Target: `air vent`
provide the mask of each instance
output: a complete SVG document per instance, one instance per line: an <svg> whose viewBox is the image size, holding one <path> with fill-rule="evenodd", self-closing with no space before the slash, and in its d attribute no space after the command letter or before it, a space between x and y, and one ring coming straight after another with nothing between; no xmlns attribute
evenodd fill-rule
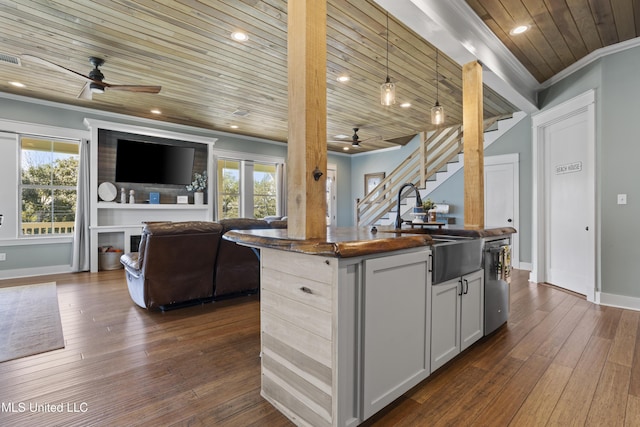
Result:
<svg viewBox="0 0 640 427"><path fill-rule="evenodd" d="M233 112L232 115L239 117L245 117L249 115L249 111L243 110L237 110Z"/></svg>
<svg viewBox="0 0 640 427"><path fill-rule="evenodd" d="M20 60L18 57L2 53L0 53L0 63L3 62L9 63L20 66L21 65Z"/></svg>

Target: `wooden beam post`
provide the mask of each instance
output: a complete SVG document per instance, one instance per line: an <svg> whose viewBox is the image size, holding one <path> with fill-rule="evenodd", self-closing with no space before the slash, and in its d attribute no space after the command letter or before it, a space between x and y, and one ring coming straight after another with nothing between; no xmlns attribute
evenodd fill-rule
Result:
<svg viewBox="0 0 640 427"><path fill-rule="evenodd" d="M484 158L483 135L483 90L482 67L478 60L463 65L463 119L464 143L463 147L464 153L464 227L470 229L484 229Z"/></svg>
<svg viewBox="0 0 640 427"><path fill-rule="evenodd" d="M310 0L288 1L288 120L288 183L288 237L298 239L314 239L326 238L326 171L327 167L326 118L326 1ZM318 178L318 172L323 174Z"/></svg>

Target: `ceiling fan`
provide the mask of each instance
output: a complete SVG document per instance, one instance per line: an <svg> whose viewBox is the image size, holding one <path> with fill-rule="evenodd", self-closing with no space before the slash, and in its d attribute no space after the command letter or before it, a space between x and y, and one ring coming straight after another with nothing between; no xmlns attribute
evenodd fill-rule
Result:
<svg viewBox="0 0 640 427"><path fill-rule="evenodd" d="M86 75L80 73L34 55L23 54L21 58L33 61L54 69L65 72L71 75L82 79L86 81L84 86L77 98L92 100L92 93L104 93L105 90L125 91L143 93L150 93L154 94L160 92L162 86L132 85L116 85L104 82L104 76L99 68L106 62L102 58L94 57L89 57L89 62L95 67Z"/></svg>
<svg viewBox="0 0 640 427"><path fill-rule="evenodd" d="M367 141L378 139L381 139L378 137L374 137L363 140L360 139L357 133L359 130L359 128L356 127L352 128L354 132L350 140L345 139L343 140L333 140L329 142L340 143L345 143L350 141L351 142L351 146L355 148L360 148L360 143Z"/></svg>

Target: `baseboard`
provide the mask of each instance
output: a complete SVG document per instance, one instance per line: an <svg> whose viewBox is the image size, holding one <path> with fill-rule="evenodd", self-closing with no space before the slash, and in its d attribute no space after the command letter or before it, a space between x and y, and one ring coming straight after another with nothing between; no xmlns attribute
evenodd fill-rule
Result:
<svg viewBox="0 0 640 427"><path fill-rule="evenodd" d="M609 306L633 310L640 311L640 298L600 292L596 292L596 301L599 301L599 304Z"/></svg>
<svg viewBox="0 0 640 427"><path fill-rule="evenodd" d="M531 272L532 270L532 265L531 263L523 262L519 262L517 269L521 270L525 270Z"/></svg>
<svg viewBox="0 0 640 427"><path fill-rule="evenodd" d="M29 268L6 270L0 271L0 279L12 279L19 278L40 276L44 275L57 274L68 273L72 272L70 265L57 265L51 266Z"/></svg>

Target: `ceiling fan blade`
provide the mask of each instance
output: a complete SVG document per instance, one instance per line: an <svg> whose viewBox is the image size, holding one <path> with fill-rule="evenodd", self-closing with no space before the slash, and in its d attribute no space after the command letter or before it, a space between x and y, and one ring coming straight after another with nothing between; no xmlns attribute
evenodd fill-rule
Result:
<svg viewBox="0 0 640 427"><path fill-rule="evenodd" d="M159 93L161 89L161 86L156 86L134 85L114 85L102 82L102 85L104 85L105 89L120 91L125 91L145 93Z"/></svg>
<svg viewBox="0 0 640 427"><path fill-rule="evenodd" d="M20 55L24 59L42 64L50 68L56 69L76 77L82 78L82 79L100 84L102 83L87 76L65 67L44 59L37 56L26 54Z"/></svg>
<svg viewBox="0 0 640 427"><path fill-rule="evenodd" d="M93 100L92 99L92 93L90 87L90 83L88 82L84 84L82 89L80 93L78 94L77 99Z"/></svg>

